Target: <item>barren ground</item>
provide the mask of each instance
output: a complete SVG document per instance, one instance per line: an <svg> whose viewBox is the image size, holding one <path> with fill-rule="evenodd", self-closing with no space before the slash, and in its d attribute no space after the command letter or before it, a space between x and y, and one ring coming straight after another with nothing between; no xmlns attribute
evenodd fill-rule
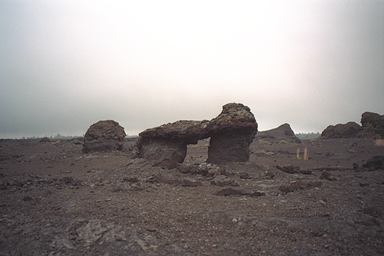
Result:
<svg viewBox="0 0 384 256"><path fill-rule="evenodd" d="M255 141L251 146L252 154L249 162L228 164L219 169L203 165L188 168L188 163L203 163L207 156L207 140L189 147L186 163L177 169L167 170L155 167L143 159L135 159L128 148L134 141L127 141L126 150L121 152L83 154L80 139L43 142L36 140L0 140L0 255L218 255L384 255L384 169L368 170L360 166L364 161L376 155L384 155L384 147L375 146L373 141L358 139L342 139L307 141L300 145L281 142ZM261 193L223 196L215 193L229 187L235 189ZM296 159L296 148L308 146L310 157L308 161ZM298 166L287 171L280 170L289 165Z"/></svg>

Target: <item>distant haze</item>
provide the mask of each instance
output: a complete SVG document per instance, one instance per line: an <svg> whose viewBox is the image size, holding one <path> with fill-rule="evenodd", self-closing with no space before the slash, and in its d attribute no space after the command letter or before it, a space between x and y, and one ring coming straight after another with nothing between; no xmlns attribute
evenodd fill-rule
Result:
<svg viewBox="0 0 384 256"><path fill-rule="evenodd" d="M295 0L235 1L179 1L55 0L0 0L0 137L47 136L59 133L65 135L82 135L93 122L104 119L114 119L124 126L129 135L135 134L147 128L182 119L210 119L219 114L222 105L229 102L239 102L250 106L262 131L288 122L296 132L322 131L329 124L359 121L362 111L384 112L384 1L332 0Z"/></svg>

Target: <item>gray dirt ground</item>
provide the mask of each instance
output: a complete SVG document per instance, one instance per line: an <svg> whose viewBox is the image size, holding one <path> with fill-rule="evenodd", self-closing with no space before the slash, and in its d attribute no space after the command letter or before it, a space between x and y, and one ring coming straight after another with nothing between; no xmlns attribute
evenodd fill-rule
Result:
<svg viewBox="0 0 384 256"><path fill-rule="evenodd" d="M342 139L307 141L300 145L287 143L283 141L255 141L251 146L251 158L249 162L229 164L221 167L209 166L203 163L207 157L207 140L189 147L185 163L177 169L167 170L155 167L143 159L135 159L129 148L135 141L128 141L124 152L82 154L80 140L75 139L43 142L36 140L0 140L0 255L203 255L384 255L384 169L369 171L361 167L363 162L375 155L384 155L384 147L375 146L373 141L358 139ZM215 193L228 187L259 193L238 196L234 195L225 196ZM296 159L296 149L308 147L310 157L308 161ZM299 167L287 172L280 170L289 165ZM355 162L359 167L352 168Z"/></svg>

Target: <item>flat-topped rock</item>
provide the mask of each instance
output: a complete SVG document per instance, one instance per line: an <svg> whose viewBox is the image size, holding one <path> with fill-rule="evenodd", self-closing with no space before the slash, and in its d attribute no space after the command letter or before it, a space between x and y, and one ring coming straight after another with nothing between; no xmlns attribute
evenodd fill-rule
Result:
<svg viewBox="0 0 384 256"><path fill-rule="evenodd" d="M103 151L120 150L123 148L124 139L126 135L124 128L120 126L118 122L111 120L103 120L96 123L90 126L86 133L84 137L83 152Z"/></svg>
<svg viewBox="0 0 384 256"><path fill-rule="evenodd" d="M247 161L249 158L249 145L257 132L257 124L255 119L249 108L243 104L231 103L223 106L222 112L215 118L210 121L200 121L182 120L172 123L165 124L158 127L148 129L139 134L140 137L137 143L138 152L138 156L150 160L156 165L172 168L183 162L186 154L188 144L196 144L199 140L211 137L208 153L208 162L219 163L231 161Z"/></svg>
<svg viewBox="0 0 384 256"><path fill-rule="evenodd" d="M204 121L181 120L175 122L162 125L158 127L147 129L139 134L140 138L163 139L175 141L180 141L189 144L195 144L199 140L208 137L208 125L209 121L204 120Z"/></svg>

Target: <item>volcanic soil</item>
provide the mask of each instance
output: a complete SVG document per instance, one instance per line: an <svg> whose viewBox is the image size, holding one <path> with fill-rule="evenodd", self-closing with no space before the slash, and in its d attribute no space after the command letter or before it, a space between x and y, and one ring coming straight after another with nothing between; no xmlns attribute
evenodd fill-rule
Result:
<svg viewBox="0 0 384 256"><path fill-rule="evenodd" d="M373 156L384 156L384 148L367 139L335 139L304 141L300 144L279 140L256 139L251 145L251 160L244 163L234 163L218 166L205 163L207 156L208 141L204 140L188 147L186 162L171 170L154 167L146 160L134 157L132 150L135 139L127 140L123 151L82 154L82 138L67 140L0 140L0 255L101 255L105 256L124 255L384 255L384 171L382 167L368 168L362 165ZM309 160L303 160L302 152L306 146L309 153ZM295 154L300 147L300 160Z"/></svg>

